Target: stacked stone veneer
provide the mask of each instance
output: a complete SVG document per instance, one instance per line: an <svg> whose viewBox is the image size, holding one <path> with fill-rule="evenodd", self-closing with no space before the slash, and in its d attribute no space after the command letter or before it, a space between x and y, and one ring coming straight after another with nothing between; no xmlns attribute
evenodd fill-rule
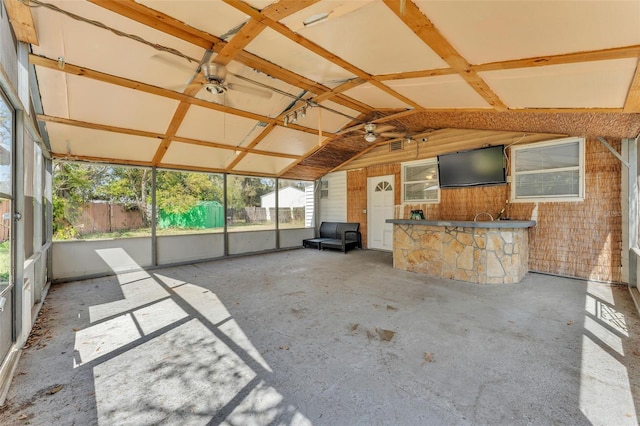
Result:
<svg viewBox="0 0 640 426"><path fill-rule="evenodd" d="M393 259L395 268L452 279L476 283L516 283L522 280L528 270L528 235L527 228L487 228L453 227L406 224L394 224L394 240Z"/></svg>

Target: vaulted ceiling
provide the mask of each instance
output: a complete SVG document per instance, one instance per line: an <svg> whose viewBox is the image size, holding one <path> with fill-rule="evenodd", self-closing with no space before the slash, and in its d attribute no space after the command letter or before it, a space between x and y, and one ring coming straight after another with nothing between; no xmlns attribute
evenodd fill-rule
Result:
<svg viewBox="0 0 640 426"><path fill-rule="evenodd" d="M70 159L217 172L314 179L393 139L449 132L461 140L477 131L539 133L635 138L640 132L640 1L481 1L379 0L366 1L262 0L137 1L127 0L4 0L17 38L31 44L30 63L34 66L41 97L38 118L44 125L53 156ZM375 143L364 141L364 123L377 123ZM216 79L206 79L206 64L217 64L210 72Z"/></svg>

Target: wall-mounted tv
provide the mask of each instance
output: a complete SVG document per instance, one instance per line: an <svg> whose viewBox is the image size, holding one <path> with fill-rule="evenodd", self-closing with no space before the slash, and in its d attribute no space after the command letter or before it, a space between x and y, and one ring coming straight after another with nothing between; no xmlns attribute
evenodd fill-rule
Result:
<svg viewBox="0 0 640 426"><path fill-rule="evenodd" d="M438 156L438 167L440 187L444 188L465 187L469 186L506 184L506 177L504 153L504 145L498 145L482 148L443 154Z"/></svg>

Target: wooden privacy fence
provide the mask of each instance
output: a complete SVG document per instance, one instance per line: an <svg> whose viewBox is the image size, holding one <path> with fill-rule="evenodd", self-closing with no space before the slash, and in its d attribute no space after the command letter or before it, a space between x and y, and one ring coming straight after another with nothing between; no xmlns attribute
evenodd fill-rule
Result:
<svg viewBox="0 0 640 426"><path fill-rule="evenodd" d="M8 200L2 200L0 203L0 242L4 242L8 240L10 236L11 216L11 202Z"/></svg>
<svg viewBox="0 0 640 426"><path fill-rule="evenodd" d="M80 216L74 225L79 234L83 235L95 233L102 233L126 230L137 229L143 227L143 218L141 212L137 209L131 209L122 204L100 203L86 203L81 206L81 212Z"/></svg>

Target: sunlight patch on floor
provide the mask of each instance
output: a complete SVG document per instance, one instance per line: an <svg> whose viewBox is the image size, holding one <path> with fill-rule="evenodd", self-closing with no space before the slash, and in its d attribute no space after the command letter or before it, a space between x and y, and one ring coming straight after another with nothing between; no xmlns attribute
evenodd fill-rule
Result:
<svg viewBox="0 0 640 426"><path fill-rule="evenodd" d="M150 275L143 270L117 275L116 300L89 307L89 325L75 332L74 369L92 362L98 418L109 423L152 424L156 422L187 424L197 424L215 419L233 424L277 421L286 417L288 423L306 425L311 423L293 406L285 402L283 396L262 378L274 372L217 295L207 288L158 274ZM122 261L130 267L133 260L123 249L100 250L100 255L107 264L115 265Z"/></svg>
<svg viewBox="0 0 640 426"><path fill-rule="evenodd" d="M582 355L580 373L580 391L579 402L582 413L594 424L638 425L638 421L627 369L621 360L624 355L624 339L629 337L624 315L615 309L615 300L610 286L589 282L585 303L584 334L582 338Z"/></svg>

